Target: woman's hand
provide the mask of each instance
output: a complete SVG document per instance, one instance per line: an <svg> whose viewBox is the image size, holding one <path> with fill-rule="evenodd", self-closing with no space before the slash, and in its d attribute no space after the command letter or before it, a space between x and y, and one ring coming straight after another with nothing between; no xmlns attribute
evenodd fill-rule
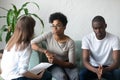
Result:
<svg viewBox="0 0 120 80"><path fill-rule="evenodd" d="M48 62L52 63L56 61L56 59L54 55L48 51L45 53L45 54L48 59Z"/></svg>
<svg viewBox="0 0 120 80"><path fill-rule="evenodd" d="M42 72L38 73L38 77L40 78L37 79L41 79L45 71L46 70L42 70Z"/></svg>

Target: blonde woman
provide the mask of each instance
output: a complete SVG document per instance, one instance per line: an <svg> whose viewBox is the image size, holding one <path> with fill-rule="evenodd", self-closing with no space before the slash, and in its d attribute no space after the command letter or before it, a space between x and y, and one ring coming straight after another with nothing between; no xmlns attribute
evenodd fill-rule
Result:
<svg viewBox="0 0 120 80"><path fill-rule="evenodd" d="M32 17L28 16L22 16L18 21L16 25L15 31L13 35L8 42L4 50L3 57L2 55L1 65L2 73L1 75L4 80L34 80L32 79L37 80L38 78L38 80L42 79L42 77L44 73L44 71L40 74L39 75L35 74L32 73L28 71L29 63L32 49L31 51L31 47L30 42L31 41L34 31L35 21ZM51 76L47 77L50 78L47 80L50 80Z"/></svg>

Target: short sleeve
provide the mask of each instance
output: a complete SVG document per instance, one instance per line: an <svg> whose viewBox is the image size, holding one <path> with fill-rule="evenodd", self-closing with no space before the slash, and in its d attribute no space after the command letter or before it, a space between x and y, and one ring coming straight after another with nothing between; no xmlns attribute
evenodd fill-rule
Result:
<svg viewBox="0 0 120 80"><path fill-rule="evenodd" d="M89 43L88 45L89 41L87 37L83 37L82 42L82 49L89 49Z"/></svg>
<svg viewBox="0 0 120 80"><path fill-rule="evenodd" d="M120 39L117 37L116 36L113 40L112 44L113 50L120 50Z"/></svg>

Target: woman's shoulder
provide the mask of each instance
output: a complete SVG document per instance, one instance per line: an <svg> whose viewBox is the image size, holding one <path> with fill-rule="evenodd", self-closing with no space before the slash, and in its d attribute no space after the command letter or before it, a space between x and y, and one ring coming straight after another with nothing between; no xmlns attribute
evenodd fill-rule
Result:
<svg viewBox="0 0 120 80"><path fill-rule="evenodd" d="M68 44L75 44L75 42L71 37L66 35L66 36L68 39L67 40Z"/></svg>
<svg viewBox="0 0 120 80"><path fill-rule="evenodd" d="M42 35L47 37L52 36L52 32L46 32L42 34Z"/></svg>

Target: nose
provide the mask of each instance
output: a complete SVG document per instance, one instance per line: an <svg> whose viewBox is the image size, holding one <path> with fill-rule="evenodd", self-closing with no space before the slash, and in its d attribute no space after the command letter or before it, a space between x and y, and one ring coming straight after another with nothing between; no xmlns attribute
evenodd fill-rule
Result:
<svg viewBox="0 0 120 80"><path fill-rule="evenodd" d="M100 33L100 29L96 29L96 33Z"/></svg>
<svg viewBox="0 0 120 80"><path fill-rule="evenodd" d="M55 25L54 29L56 30L57 28Z"/></svg>

